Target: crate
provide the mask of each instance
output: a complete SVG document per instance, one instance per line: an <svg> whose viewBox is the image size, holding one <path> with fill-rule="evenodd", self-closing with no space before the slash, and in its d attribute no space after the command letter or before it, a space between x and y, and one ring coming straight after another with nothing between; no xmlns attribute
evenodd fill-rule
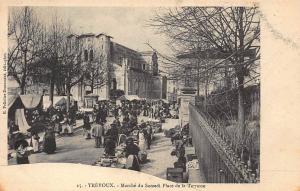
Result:
<svg viewBox="0 0 300 191"><path fill-rule="evenodd" d="M193 154L188 154L186 155L187 161L191 161L195 159L199 159L197 157L197 155Z"/></svg>
<svg viewBox="0 0 300 191"><path fill-rule="evenodd" d="M183 181L183 168L167 168L167 180L174 181L172 182L182 183Z"/></svg>

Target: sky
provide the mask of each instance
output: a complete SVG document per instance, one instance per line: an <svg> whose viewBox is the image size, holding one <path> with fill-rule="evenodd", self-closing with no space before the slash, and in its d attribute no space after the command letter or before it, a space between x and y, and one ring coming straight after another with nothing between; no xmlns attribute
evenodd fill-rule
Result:
<svg viewBox="0 0 300 191"><path fill-rule="evenodd" d="M41 19L45 22L49 22L53 16L55 14L72 24L72 28L77 34L88 33L93 33L97 34L101 33L105 33L113 37L113 41L114 41L135 50L142 51L152 50L149 46L145 45L147 42L158 51L166 55L171 55L171 51L167 43L167 37L162 34L158 34L156 30L151 27L147 27L147 23L152 17L155 11L163 11L159 8L141 7L129 8L131 7L34 7L39 19Z"/></svg>

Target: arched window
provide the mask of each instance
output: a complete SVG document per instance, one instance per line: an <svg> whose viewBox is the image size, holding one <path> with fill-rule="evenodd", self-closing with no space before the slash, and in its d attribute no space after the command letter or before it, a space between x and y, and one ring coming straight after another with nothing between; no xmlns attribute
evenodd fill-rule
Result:
<svg viewBox="0 0 300 191"><path fill-rule="evenodd" d="M90 52L90 56L89 54L90 58L90 61L93 61L94 55L93 54L93 50L91 48Z"/></svg>
<svg viewBox="0 0 300 191"><path fill-rule="evenodd" d="M113 78L112 81L112 89L116 90L117 88L117 83L116 78Z"/></svg>
<svg viewBox="0 0 300 191"><path fill-rule="evenodd" d="M84 61L88 61L88 51L86 50L84 50Z"/></svg>

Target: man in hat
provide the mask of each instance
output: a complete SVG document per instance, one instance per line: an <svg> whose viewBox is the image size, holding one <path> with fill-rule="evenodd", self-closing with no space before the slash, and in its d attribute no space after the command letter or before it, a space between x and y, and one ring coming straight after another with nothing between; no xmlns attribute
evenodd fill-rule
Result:
<svg viewBox="0 0 300 191"><path fill-rule="evenodd" d="M100 148L102 144L102 138L104 134L104 122L99 120L97 120L95 125L93 127L93 131L92 129L93 135L95 138L95 146L96 148Z"/></svg>
<svg viewBox="0 0 300 191"><path fill-rule="evenodd" d="M117 144L118 136L118 129L115 123L112 123L111 126L112 127L108 130L106 135L111 137L112 141L114 141L115 144Z"/></svg>
<svg viewBox="0 0 300 191"><path fill-rule="evenodd" d="M150 148L152 141L152 136L153 132L152 128L150 124L147 124L146 128L147 130L147 138L146 136L147 144L147 149L151 149Z"/></svg>
<svg viewBox="0 0 300 191"><path fill-rule="evenodd" d="M90 123L90 119L88 115L88 114L85 113L83 119L84 124L83 126L84 134L86 139L90 139L91 138L90 133L91 127Z"/></svg>

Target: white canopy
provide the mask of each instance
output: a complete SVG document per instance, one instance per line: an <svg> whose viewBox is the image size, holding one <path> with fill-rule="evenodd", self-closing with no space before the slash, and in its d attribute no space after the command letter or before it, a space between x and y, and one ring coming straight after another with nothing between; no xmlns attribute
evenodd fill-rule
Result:
<svg viewBox="0 0 300 191"><path fill-rule="evenodd" d="M161 100L165 103L169 103L169 101L165 99L163 99Z"/></svg>
<svg viewBox="0 0 300 191"><path fill-rule="evenodd" d="M136 95L122 95L122 96L117 99L120 100L130 100L128 101L137 100L141 100L141 98Z"/></svg>
<svg viewBox="0 0 300 191"><path fill-rule="evenodd" d="M98 97L98 101L105 101L108 100L102 97Z"/></svg>
<svg viewBox="0 0 300 191"><path fill-rule="evenodd" d="M66 102L67 98L67 96L53 96L53 106L57 105L58 104L62 104ZM43 108L46 109L50 106L51 103L49 99L49 96L43 96ZM70 99L72 103L74 100L71 96Z"/></svg>

